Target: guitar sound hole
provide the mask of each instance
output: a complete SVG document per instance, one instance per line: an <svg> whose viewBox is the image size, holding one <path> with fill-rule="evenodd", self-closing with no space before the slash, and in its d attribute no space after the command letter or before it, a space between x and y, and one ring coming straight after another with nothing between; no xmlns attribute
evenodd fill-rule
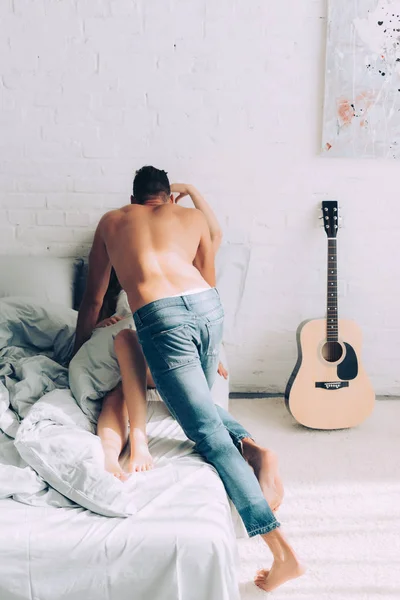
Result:
<svg viewBox="0 0 400 600"><path fill-rule="evenodd" d="M322 355L324 359L328 362L337 362L342 357L343 353L343 349L340 343L336 342L329 341L324 344L322 351Z"/></svg>

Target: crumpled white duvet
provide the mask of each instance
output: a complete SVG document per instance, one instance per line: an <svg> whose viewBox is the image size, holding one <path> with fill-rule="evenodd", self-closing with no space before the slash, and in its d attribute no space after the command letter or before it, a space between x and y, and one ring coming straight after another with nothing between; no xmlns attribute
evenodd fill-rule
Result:
<svg viewBox="0 0 400 600"><path fill-rule="evenodd" d="M136 481L128 483L121 497L130 499L135 512L127 518L111 518L99 515L75 505L42 481L30 467L25 467L10 439L3 433L0 437L0 455L19 465L20 475L7 490L23 502L8 499L0 501L0 596L1 600L122 600L238 600L236 541L229 503L220 480L212 468L192 451L192 445L161 402L150 403L148 429L151 451L156 461L154 472L137 474ZM60 440L75 448L73 430L63 433L59 425ZM5 475L3 464L0 468L3 496ZM44 435L44 447L51 451L52 445ZM38 429L37 445L45 429Z"/></svg>

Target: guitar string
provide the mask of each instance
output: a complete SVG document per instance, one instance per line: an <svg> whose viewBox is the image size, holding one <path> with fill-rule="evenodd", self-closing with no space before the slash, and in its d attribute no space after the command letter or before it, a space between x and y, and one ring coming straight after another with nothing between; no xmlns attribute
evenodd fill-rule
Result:
<svg viewBox="0 0 400 600"><path fill-rule="evenodd" d="M332 363L336 357L335 352L336 347L335 343L338 338L337 295L337 239L328 238L328 254L327 293L327 309L326 321L328 356L328 361ZM334 325L329 326L328 316L330 312L328 308L337 308L333 313L334 317L331 321ZM332 290L332 285L334 289L333 292L328 290ZM335 339L329 339L333 337Z"/></svg>

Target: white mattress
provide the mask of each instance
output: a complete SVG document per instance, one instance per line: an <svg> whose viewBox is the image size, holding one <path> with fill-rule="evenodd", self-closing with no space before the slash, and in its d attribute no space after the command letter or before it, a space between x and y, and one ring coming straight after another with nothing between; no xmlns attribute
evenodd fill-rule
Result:
<svg viewBox="0 0 400 600"><path fill-rule="evenodd" d="M156 484L158 468L143 486L144 500L138 503L142 508L133 516L126 518L113 518L101 516L80 507L31 506L8 499L0 500L0 600L155 600L239 600L237 579L237 549L230 505L221 482L215 471L193 452L193 446L162 403L151 402L149 406L148 431L151 451L157 464L168 462L170 470L165 489L151 495L149 483L153 477ZM10 439L0 438L0 457L5 449L10 452ZM140 481L135 491L135 497L140 496ZM144 473L139 475L144 479L148 474Z"/></svg>

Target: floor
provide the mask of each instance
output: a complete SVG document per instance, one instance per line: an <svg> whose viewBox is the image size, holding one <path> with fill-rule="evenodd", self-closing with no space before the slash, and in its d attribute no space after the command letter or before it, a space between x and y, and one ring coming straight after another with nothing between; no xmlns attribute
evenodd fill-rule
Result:
<svg viewBox="0 0 400 600"><path fill-rule="evenodd" d="M231 400L230 411L252 434L259 443L273 449L278 453L286 491L285 501L279 512L279 519L291 543L308 566L308 574L268 595L269 599L298 600L400 600L400 400L378 400L373 416L358 428L332 432L311 431L298 426L286 409L282 398ZM267 568L271 561L269 551L259 538L239 540L241 600L253 600L267 596L250 581L259 567Z"/></svg>

